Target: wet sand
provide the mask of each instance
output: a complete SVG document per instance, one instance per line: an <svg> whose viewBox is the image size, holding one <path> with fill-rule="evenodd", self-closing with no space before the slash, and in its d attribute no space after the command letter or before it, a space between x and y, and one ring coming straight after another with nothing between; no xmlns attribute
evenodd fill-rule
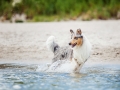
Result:
<svg viewBox="0 0 120 90"><path fill-rule="evenodd" d="M82 32L87 36L93 46L93 50L91 56L87 62L87 64L96 64L94 63L103 64L108 64L106 63L115 64L120 64L120 20L109 20L105 21L77 21L57 22L53 22L25 23L0 23L0 63L26 63L37 64L42 63L51 62L52 56L53 58L53 53L46 49L45 42L50 35L54 35L56 37L56 41L60 46L64 46L68 45L71 36L70 35L69 30L71 29L75 30L79 28L81 28Z"/></svg>

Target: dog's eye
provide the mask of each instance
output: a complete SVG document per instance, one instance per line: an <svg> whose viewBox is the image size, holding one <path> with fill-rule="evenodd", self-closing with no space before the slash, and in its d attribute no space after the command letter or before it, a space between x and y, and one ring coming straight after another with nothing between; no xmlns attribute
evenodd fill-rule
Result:
<svg viewBox="0 0 120 90"><path fill-rule="evenodd" d="M79 37L75 37L73 38L77 40L78 38Z"/></svg>

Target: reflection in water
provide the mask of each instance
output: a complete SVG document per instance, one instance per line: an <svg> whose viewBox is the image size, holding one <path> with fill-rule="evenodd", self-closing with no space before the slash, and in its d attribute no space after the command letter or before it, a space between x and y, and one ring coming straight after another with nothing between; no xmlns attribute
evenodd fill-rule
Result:
<svg viewBox="0 0 120 90"><path fill-rule="evenodd" d="M64 73L51 73L41 72L37 72L36 69L38 65L29 65L5 64L0 64L0 90L17 90L15 89L24 90L94 90L92 89L97 90L119 90L120 86L120 66L105 66L83 67L80 74L76 73L78 74L70 73L72 74Z"/></svg>

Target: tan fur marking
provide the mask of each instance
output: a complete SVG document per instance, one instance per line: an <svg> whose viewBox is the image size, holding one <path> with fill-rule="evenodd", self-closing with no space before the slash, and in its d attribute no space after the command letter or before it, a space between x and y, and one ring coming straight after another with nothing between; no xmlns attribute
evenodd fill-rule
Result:
<svg viewBox="0 0 120 90"><path fill-rule="evenodd" d="M81 46L83 41L83 38L77 38L79 39L74 39L70 42L72 46L73 45L76 43L77 46Z"/></svg>

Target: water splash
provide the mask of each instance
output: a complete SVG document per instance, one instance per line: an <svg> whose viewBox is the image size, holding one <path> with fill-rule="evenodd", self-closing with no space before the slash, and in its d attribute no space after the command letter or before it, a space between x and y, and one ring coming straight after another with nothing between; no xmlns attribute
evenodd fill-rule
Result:
<svg viewBox="0 0 120 90"><path fill-rule="evenodd" d="M120 86L120 66L118 65L105 65L87 66L87 65L83 67L80 74L76 74L72 73L71 74L65 73L56 73L40 72L36 71L37 67L44 67L44 65L30 65L12 64L0 64L0 90L17 90L15 89L24 90L30 90L28 89L37 90L43 90L47 89L52 90L80 90L78 89L85 90L119 90Z"/></svg>
<svg viewBox="0 0 120 90"><path fill-rule="evenodd" d="M47 65L39 65L37 69L37 71L38 71L42 72L40 71L44 72L42 71L47 72L54 72L65 73L69 73L73 72L74 66L69 60L59 60L51 64Z"/></svg>

